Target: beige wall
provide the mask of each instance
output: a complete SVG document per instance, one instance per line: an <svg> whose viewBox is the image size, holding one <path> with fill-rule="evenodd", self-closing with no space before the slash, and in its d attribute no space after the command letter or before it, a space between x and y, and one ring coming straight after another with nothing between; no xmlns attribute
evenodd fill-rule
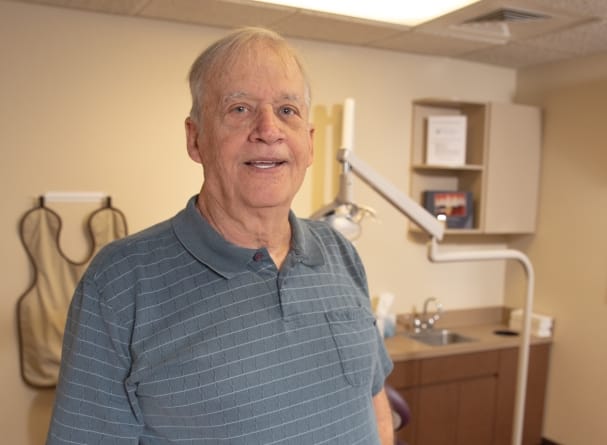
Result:
<svg viewBox="0 0 607 445"><path fill-rule="evenodd" d="M223 34L224 30L10 3L0 1L0 158L3 204L0 230L2 271L0 309L0 375L4 389L0 402L2 443L39 445L44 435L52 393L29 390L20 380L16 346L15 303L31 281L31 267L17 235L18 220L39 194L51 190L76 191L103 191L112 194L115 205L126 213L131 233L170 216L182 207L189 196L197 192L201 178L201 170L186 157L182 123L190 105L185 79L189 64L202 47ZM456 97L467 100L510 101L515 91L516 73L512 70L442 59L306 41L295 41L306 59L314 89L313 119L317 129L315 163L294 206L299 215L306 215L334 196L334 158L340 127L340 105L347 96L356 97L356 149L359 155L403 190L408 189L408 178L411 100L429 96ZM439 297L448 309L497 305L503 302L505 267L502 263L432 265L426 261L425 246L407 238L405 219L362 183L355 182L357 198L378 210L379 220L365 222L364 235L357 245L367 267L372 294L389 291L396 295L396 312L408 311L429 296ZM56 207L66 219L62 242L69 256L82 259L87 249L79 230L83 217L90 211L91 205L71 204ZM490 240L482 245L503 245L500 240Z"/></svg>
<svg viewBox="0 0 607 445"><path fill-rule="evenodd" d="M550 370L544 430L545 437L563 444L601 445L607 443L607 383L607 231L607 150L605 135L607 127L607 56L604 55L522 71L519 78L521 100L534 102L543 108L545 120L539 223L537 236L520 244L527 250L535 266L537 276L536 291L536 310L552 315L557 319ZM508 294L508 301L517 300Z"/></svg>

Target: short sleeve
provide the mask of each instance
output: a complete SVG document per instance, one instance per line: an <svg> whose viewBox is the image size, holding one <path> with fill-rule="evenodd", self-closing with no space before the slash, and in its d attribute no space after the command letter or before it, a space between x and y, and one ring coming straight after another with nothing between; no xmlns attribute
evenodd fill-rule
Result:
<svg viewBox="0 0 607 445"><path fill-rule="evenodd" d="M372 386L372 395L374 396L383 389L386 379L393 369L393 363L386 349L384 341L378 330L377 331L377 347L376 368L374 374Z"/></svg>
<svg viewBox="0 0 607 445"><path fill-rule="evenodd" d="M112 308L100 296L95 283L91 279L92 273L87 272L77 287L69 309L63 343L62 361L54 408L46 445L98 443L127 445L139 443L139 436L142 428L137 415L137 409L125 383L129 373L130 365L128 354L128 329L116 322Z"/></svg>

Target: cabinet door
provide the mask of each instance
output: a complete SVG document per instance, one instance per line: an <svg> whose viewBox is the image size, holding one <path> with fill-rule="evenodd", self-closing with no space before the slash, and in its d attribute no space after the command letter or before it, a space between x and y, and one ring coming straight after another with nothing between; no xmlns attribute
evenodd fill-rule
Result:
<svg viewBox="0 0 607 445"><path fill-rule="evenodd" d="M541 129L541 114L538 108L524 105L491 103L489 110L488 150L486 163L484 229L485 233L508 234L535 232L539 189Z"/></svg>
<svg viewBox="0 0 607 445"><path fill-rule="evenodd" d="M415 445L485 445L493 443L493 423L497 380L496 376L485 377L427 386L418 389Z"/></svg>
<svg viewBox="0 0 607 445"><path fill-rule="evenodd" d="M388 380L403 395L411 410L412 417L410 423L396 435L411 445L510 445L512 429L518 353L517 347L500 350L461 354L396 363L395 370ZM550 344L531 345L523 438L523 445L537 445L541 440L543 413L549 358Z"/></svg>
<svg viewBox="0 0 607 445"><path fill-rule="evenodd" d="M458 410L458 400L459 386L457 382L452 383L445 383L420 387L418 390L417 407L417 411L412 414L415 416L416 428L416 440L415 445L454 445L457 434Z"/></svg>
<svg viewBox="0 0 607 445"><path fill-rule="evenodd" d="M457 420L457 433L456 440L451 442L460 445L485 445L494 443L494 430L493 425L494 421L497 384L497 376L491 376L461 382L459 385L459 394Z"/></svg>
<svg viewBox="0 0 607 445"><path fill-rule="evenodd" d="M526 445L536 445L541 442L544 413L544 407L549 364L550 344L537 344L531 346L530 350L528 372L522 443ZM496 440L495 445L511 445L517 373L518 355L518 348L503 349L500 354L500 376L496 407L497 411L495 421Z"/></svg>

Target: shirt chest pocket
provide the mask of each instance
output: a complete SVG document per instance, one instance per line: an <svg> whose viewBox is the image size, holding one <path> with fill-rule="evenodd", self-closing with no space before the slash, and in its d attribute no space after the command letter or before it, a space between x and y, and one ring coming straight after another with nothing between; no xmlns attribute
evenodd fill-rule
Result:
<svg viewBox="0 0 607 445"><path fill-rule="evenodd" d="M348 308L327 312L326 316L339 356L344 376L352 386L361 386L369 384L372 378L377 352L377 331L374 318L368 311L362 308Z"/></svg>

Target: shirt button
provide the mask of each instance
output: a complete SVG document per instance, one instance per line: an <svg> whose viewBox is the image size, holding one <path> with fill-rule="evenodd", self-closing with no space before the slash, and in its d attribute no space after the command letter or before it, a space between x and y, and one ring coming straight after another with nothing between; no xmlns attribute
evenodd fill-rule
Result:
<svg viewBox="0 0 607 445"><path fill-rule="evenodd" d="M261 252L256 252L253 257L253 260L257 262L262 260L263 258L263 253Z"/></svg>

